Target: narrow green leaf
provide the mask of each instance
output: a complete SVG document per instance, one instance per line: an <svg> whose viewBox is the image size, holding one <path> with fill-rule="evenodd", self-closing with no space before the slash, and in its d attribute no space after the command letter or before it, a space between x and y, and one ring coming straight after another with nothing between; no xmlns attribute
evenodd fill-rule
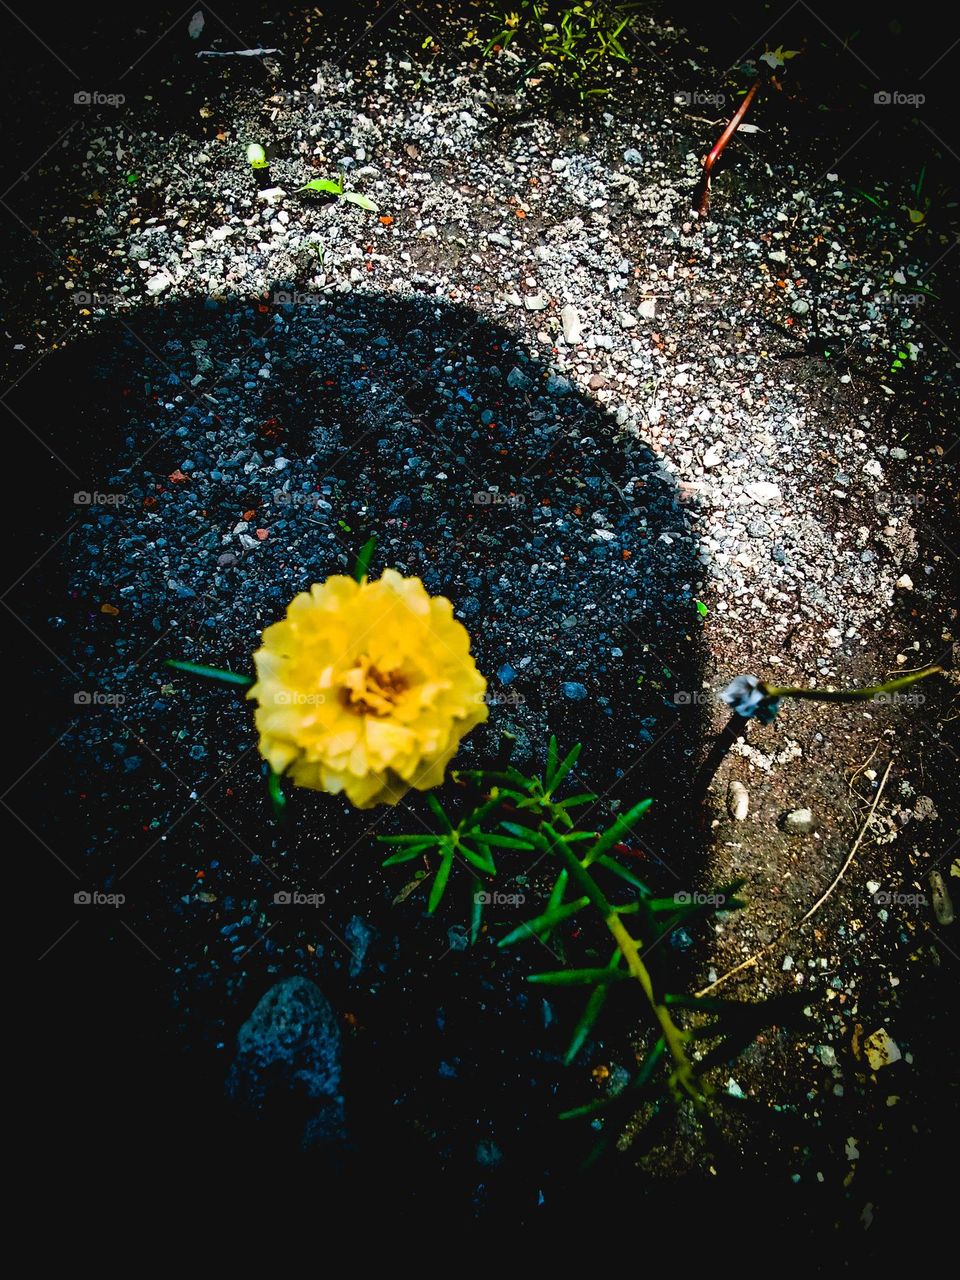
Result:
<svg viewBox="0 0 960 1280"><path fill-rule="evenodd" d="M544 929L551 929L589 904L589 898L585 896L570 903L546 910L540 915L517 927L498 942L498 947L504 947L528 937L534 937Z"/></svg>
<svg viewBox="0 0 960 1280"><path fill-rule="evenodd" d="M564 1065L570 1065L585 1042L606 1002L608 991L607 985L597 985L589 997L583 1014L578 1022L564 1057ZM616 969L622 960L622 954L618 947L613 953L607 968Z"/></svg>
<svg viewBox="0 0 960 1280"><path fill-rule="evenodd" d="M306 183L301 189L303 191L313 191L331 194L338 196L342 194L342 183L334 180L322 179L313 179Z"/></svg>
<svg viewBox="0 0 960 1280"><path fill-rule="evenodd" d="M483 906L483 886L479 878L474 877L472 881L472 892L470 938L471 945L475 945L478 939L482 922Z"/></svg>
<svg viewBox="0 0 960 1280"><path fill-rule="evenodd" d="M164 665L195 675L215 679L240 686L251 686L254 682L253 678L242 674L214 667L182 660L166 659Z"/></svg>
<svg viewBox="0 0 960 1280"><path fill-rule="evenodd" d="M344 191L342 194L342 199L368 211L377 211L379 207L374 201L363 195L354 191Z"/></svg>
<svg viewBox="0 0 960 1280"><path fill-rule="evenodd" d="M496 875L496 867L488 850L474 850L461 840L458 847L469 863L478 869L490 875Z"/></svg>
<svg viewBox="0 0 960 1280"><path fill-rule="evenodd" d="M596 793L581 793L557 803L557 808L562 810L592 802L598 799Z"/></svg>
<svg viewBox="0 0 960 1280"><path fill-rule="evenodd" d="M453 861L453 849L448 849L443 855L440 865L435 876L428 902L428 913L432 914L440 903L448 881Z"/></svg>
<svg viewBox="0 0 960 1280"><path fill-rule="evenodd" d="M552 776L546 779L546 786L548 794L552 794L557 788L576 763L582 750L582 743L576 743L569 753L557 767Z"/></svg>
<svg viewBox="0 0 960 1280"><path fill-rule="evenodd" d="M279 821L283 816L287 803L287 798L283 791L281 781L281 775L271 769L268 775L267 782L268 792L273 809L275 819Z"/></svg>
<svg viewBox="0 0 960 1280"><path fill-rule="evenodd" d="M628 834L633 824L643 817L652 804L652 799L645 799L630 809L627 813L620 816L607 831L602 834L594 847L587 854L584 860L584 865L589 866L601 856L605 854L616 844L621 842L622 838Z"/></svg>
<svg viewBox="0 0 960 1280"><path fill-rule="evenodd" d="M526 981L538 984L559 986L605 984L629 979L629 974L606 968L585 968L562 970L529 975Z"/></svg>
<svg viewBox="0 0 960 1280"><path fill-rule="evenodd" d="M357 556L353 574L355 580L360 583L367 574L377 543L377 536L373 535L363 546Z"/></svg>
<svg viewBox="0 0 960 1280"><path fill-rule="evenodd" d="M556 770L558 758L558 744L555 735L551 734L548 745L545 777L548 785L550 779Z"/></svg>
<svg viewBox="0 0 960 1280"><path fill-rule="evenodd" d="M407 847L391 855L382 862L381 867L387 867L396 865L413 860L419 857L429 849L433 847L433 842L429 842L421 845Z"/></svg>
<svg viewBox="0 0 960 1280"><path fill-rule="evenodd" d="M495 833L483 833L482 838L483 842L490 845L507 848L518 849L529 851L534 847L529 841L509 836L505 836ZM532 839L533 833L530 833Z"/></svg>
<svg viewBox="0 0 960 1280"><path fill-rule="evenodd" d="M440 804L436 798L432 793L428 792L426 796L427 803L444 832L451 833L453 829L451 822Z"/></svg>
<svg viewBox="0 0 960 1280"><path fill-rule="evenodd" d="M428 843L436 843L438 838L429 833L394 835L387 836L381 835L377 836L377 841L383 843L388 844L407 845Z"/></svg>
<svg viewBox="0 0 960 1280"><path fill-rule="evenodd" d="M461 824L465 832L471 831L479 827L483 820L502 805L502 795L498 794L479 807Z"/></svg>
<svg viewBox="0 0 960 1280"><path fill-rule="evenodd" d="M606 869L625 881L645 895L649 895L650 891L648 887L630 871L618 863L608 855L601 855L596 861Z"/></svg>

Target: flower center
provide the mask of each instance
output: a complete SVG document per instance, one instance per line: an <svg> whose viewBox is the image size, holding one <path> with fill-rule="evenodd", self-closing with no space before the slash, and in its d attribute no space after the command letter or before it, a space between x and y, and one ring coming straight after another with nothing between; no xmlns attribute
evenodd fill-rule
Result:
<svg viewBox="0 0 960 1280"><path fill-rule="evenodd" d="M398 671L381 672L371 661L367 655L361 655L356 664L344 677L341 698L345 709L356 715L382 717L390 715L400 696L409 686L404 675Z"/></svg>

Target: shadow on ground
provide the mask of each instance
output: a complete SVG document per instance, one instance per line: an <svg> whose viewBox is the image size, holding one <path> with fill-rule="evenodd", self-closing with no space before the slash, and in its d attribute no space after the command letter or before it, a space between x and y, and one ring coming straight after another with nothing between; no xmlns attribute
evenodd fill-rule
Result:
<svg viewBox="0 0 960 1280"><path fill-rule="evenodd" d="M47 1141L142 1147L172 1142L230 1157L294 1158L304 1121L296 1107L276 1107L259 1127L222 1102L238 1028L276 980L298 974L316 981L334 1004L344 1037L346 1114L357 1163L399 1176L413 1158L424 1164L424 1196L441 1186L460 1210L535 1206L541 1189L565 1186L585 1137L556 1125L559 1108L594 1096L593 1065L632 1065L638 1008L616 1000L601 1035L569 1070L560 1063L582 999L532 996L523 979L554 956L497 953L494 940L541 902L552 881L543 865L503 859L496 888L526 903L493 907L477 947L465 946L470 884L454 879L438 917L427 917L422 886L398 904L405 868L382 871L374 835L419 828L427 812L419 796L400 809L357 813L336 798L298 791L282 828L271 819L248 706L227 688L174 676L161 663L173 655L246 671L260 631L309 583L350 568L356 549L373 532L380 538L373 573L390 564L450 598L473 637L478 664L490 681L491 721L473 734L458 764L491 765L509 735L518 765L541 764L547 735L586 744L574 789L601 793L591 824L648 794L661 802L629 844L639 872L665 892L697 885L701 833L678 821L668 798L688 794L701 736L700 654L696 637L697 549L682 533L676 490L651 449L621 432L611 414L522 351L509 331L429 298L306 297L287 287L246 303L193 302L103 321L98 338L47 358L14 391L16 412L57 450L38 491L36 563L7 597L29 654L49 670L26 761L43 756L9 799L37 838L24 836L47 884L44 974L55 1032L84 1048L72 1085L55 1087ZM275 893L322 893L320 909L277 905ZM73 905L82 891L124 895L122 906ZM25 433L17 443L35 473L39 447ZM454 810L461 798L451 783L442 797ZM570 943L589 962L593 943Z"/></svg>

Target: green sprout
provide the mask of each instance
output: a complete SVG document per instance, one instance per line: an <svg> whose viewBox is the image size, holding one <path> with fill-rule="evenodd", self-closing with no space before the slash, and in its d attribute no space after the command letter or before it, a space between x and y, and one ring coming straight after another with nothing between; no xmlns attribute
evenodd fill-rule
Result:
<svg viewBox="0 0 960 1280"><path fill-rule="evenodd" d="M249 143L246 149L246 159L253 169L265 169L269 166L264 148L260 144L254 143Z"/></svg>
<svg viewBox="0 0 960 1280"><path fill-rule="evenodd" d="M341 199L369 211L378 211L379 206L372 200L358 192L345 189L342 175L335 179L312 179L301 188L301 192L314 192L331 195L336 199Z"/></svg>

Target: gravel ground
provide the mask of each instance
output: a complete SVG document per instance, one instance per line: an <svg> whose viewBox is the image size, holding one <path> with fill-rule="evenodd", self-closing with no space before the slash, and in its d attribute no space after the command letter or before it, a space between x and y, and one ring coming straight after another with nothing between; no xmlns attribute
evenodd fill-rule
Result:
<svg viewBox="0 0 960 1280"><path fill-rule="evenodd" d="M664 892L746 876L751 905L697 939L675 934L669 959L697 988L772 942L769 952L727 990L745 997L789 991L810 995L800 1033L774 1030L732 1067L728 1089L761 1101L763 1118L732 1121L725 1137L744 1161L851 1226L891 1207L890 1166L939 1136L952 1101L939 1014L957 950L933 912L932 868L951 880L956 759L943 737L951 684L923 685L924 701L892 707L788 709L731 749L713 779L703 821L685 811L710 739L724 724L714 692L739 671L805 684L858 684L948 658L953 639L951 525L956 482L948 419L957 363L942 339L948 235L933 211L919 228L891 211L879 215L840 152L793 140L792 102L759 107L702 225L688 212L702 153L725 112L674 101L677 80L703 90L726 82L665 19L642 19L645 54L592 122L546 108L507 58L482 63L452 15L434 28L433 45L402 10L351 47L297 22L262 34L275 59L201 59L177 45L168 85L121 109L104 106L40 163L18 212L57 264L13 277L19 320L9 331L14 410L56 454L79 501L68 521L44 519L48 556L9 601L60 660L59 745L26 786L45 787L65 752L75 767L61 804L29 821L90 889L130 891L125 924L172 974L177 1026L205 1071L223 1077L238 1027L276 976L313 977L347 1019L347 1117L352 1061L360 1131L416 1134L476 1212L533 1207L564 1174L566 1152L542 1127L557 1098L583 1099L632 1061L629 1019L566 1074L558 1064L574 1008L526 997L523 965L464 950L462 895L434 922L363 842L372 823L331 798L297 795L288 827L274 828L261 790L249 713L231 694L161 670L167 655L244 668L260 631L309 582L346 568L366 536L379 535L378 558L452 598L491 685L491 723L469 739L463 761L490 760L506 728L522 761L537 757L547 731L587 741L581 772L610 808L655 793L661 812L636 843ZM671 1180L699 1169L705 1141L688 1125L646 1168ZM834 881L891 761L891 774L857 859L809 925L780 939ZM291 920L271 902L277 886L327 894L321 920ZM304 181L340 172L378 211L300 192ZM370 1064L407 1035L419 1041L386 1089ZM882 1029L898 1044L899 1061L872 1071L862 1042ZM265 189L243 156L249 141L269 148ZM750 794L745 821L729 816L730 782ZM504 889L536 895L540 884L522 868ZM810 808L810 831L784 830L785 813ZM774 1127L784 1115L805 1121L802 1139ZM388 814L377 830L408 830L411 816ZM82 689L90 704L62 709Z"/></svg>

